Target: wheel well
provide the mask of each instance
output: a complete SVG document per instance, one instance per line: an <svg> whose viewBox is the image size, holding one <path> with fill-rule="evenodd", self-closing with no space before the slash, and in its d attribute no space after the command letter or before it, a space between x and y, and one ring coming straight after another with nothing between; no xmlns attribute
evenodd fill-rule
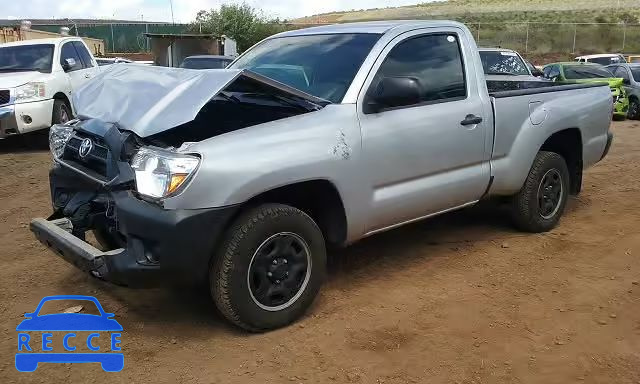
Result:
<svg viewBox="0 0 640 384"><path fill-rule="evenodd" d="M582 185L583 158L582 154L583 148L580 130L576 128L572 128L557 132L547 139L540 150L543 151L555 152L564 158L568 168L570 176L570 193L576 195L580 193Z"/></svg>
<svg viewBox="0 0 640 384"><path fill-rule="evenodd" d="M322 232L326 242L331 245L341 245L346 241L347 231L347 223L345 211L340 195L335 186L329 180L312 180L285 186L265 192L253 198L249 201L249 205L253 206L264 203L277 203L289 205L301 210L310 216L318 225Z"/></svg>
<svg viewBox="0 0 640 384"><path fill-rule="evenodd" d="M68 98L65 94L61 92L57 92L53 97L53 99L63 100L71 109L71 104Z"/></svg>

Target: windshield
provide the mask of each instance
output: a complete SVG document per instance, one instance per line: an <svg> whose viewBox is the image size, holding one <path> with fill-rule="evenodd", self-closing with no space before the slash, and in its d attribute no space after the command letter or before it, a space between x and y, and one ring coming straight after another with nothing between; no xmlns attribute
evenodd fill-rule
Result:
<svg viewBox="0 0 640 384"><path fill-rule="evenodd" d="M217 58L186 58L183 62L180 67L182 68L195 69L224 69L233 61L229 59Z"/></svg>
<svg viewBox="0 0 640 384"><path fill-rule="evenodd" d="M309 94L337 103L341 101L357 72L373 46L380 37L376 34L332 34L322 35L294 36L270 39L253 48L237 60L230 68L235 69L248 69L298 89Z"/></svg>
<svg viewBox="0 0 640 384"><path fill-rule="evenodd" d="M565 78L571 80L583 79L600 78L610 78L614 77L613 74L603 67L596 66L580 65L575 66L565 66L564 68Z"/></svg>
<svg viewBox="0 0 640 384"><path fill-rule="evenodd" d="M624 62L626 61L622 58L618 56L613 56L611 57L607 57L589 58L588 61L594 63L602 65L609 65Z"/></svg>
<svg viewBox="0 0 640 384"><path fill-rule="evenodd" d="M510 75L531 75L526 65L516 53L508 51L481 51L480 54L485 74L490 75L499 75L503 74Z"/></svg>
<svg viewBox="0 0 640 384"><path fill-rule="evenodd" d="M11 46L0 48L0 71L30 71L51 72L53 59L54 46L50 44L36 44L34 45Z"/></svg>

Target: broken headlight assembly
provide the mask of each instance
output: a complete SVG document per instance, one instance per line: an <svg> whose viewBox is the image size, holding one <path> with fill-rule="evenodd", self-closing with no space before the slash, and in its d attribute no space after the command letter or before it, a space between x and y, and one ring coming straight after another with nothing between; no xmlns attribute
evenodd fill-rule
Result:
<svg viewBox="0 0 640 384"><path fill-rule="evenodd" d="M195 172L200 162L200 158L193 155L187 155L159 149L142 147L133 156L130 163L135 173L136 187L138 193L149 198L158 199L164 198L174 194L184 188Z"/></svg>
<svg viewBox="0 0 640 384"><path fill-rule="evenodd" d="M74 129L73 126L65 125L56 125L51 126L49 133L49 146L52 154L54 158L59 158L63 155L65 147L70 138L72 137Z"/></svg>

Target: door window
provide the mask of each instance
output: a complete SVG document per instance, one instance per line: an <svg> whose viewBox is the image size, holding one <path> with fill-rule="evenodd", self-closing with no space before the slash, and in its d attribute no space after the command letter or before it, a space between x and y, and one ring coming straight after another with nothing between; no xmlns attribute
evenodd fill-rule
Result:
<svg viewBox="0 0 640 384"><path fill-rule="evenodd" d="M464 99L467 93L464 70L460 46L457 35L448 33L425 35L411 38L400 43L391 50L379 69L371 85L370 90L375 90L384 78L404 77L416 80L419 86L420 99L419 103L407 104L402 107L409 107L413 105L436 103Z"/></svg>
<svg viewBox="0 0 640 384"><path fill-rule="evenodd" d="M90 68L94 67L93 61L91 55L83 43L79 41L75 41L72 43L76 50L83 64L84 69L85 68Z"/></svg>
<svg viewBox="0 0 640 384"><path fill-rule="evenodd" d="M626 68L624 67L618 67L618 69L614 71L614 76L619 78L623 78L624 80L629 81L630 79L630 77Z"/></svg>
<svg viewBox="0 0 640 384"><path fill-rule="evenodd" d="M83 68L83 64L76 50L71 42L68 42L63 45L61 49L60 63L65 69L65 61L68 59L72 59L74 63L70 68L65 70L68 72L79 70Z"/></svg>

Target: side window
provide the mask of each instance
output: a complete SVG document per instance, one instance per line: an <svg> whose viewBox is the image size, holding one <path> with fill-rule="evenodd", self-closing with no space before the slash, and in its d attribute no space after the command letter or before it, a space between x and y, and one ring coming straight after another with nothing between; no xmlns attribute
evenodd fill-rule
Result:
<svg viewBox="0 0 640 384"><path fill-rule="evenodd" d="M554 79L560 76L560 69L558 65L555 65L545 68L545 77L549 79Z"/></svg>
<svg viewBox="0 0 640 384"><path fill-rule="evenodd" d="M84 65L84 68L90 68L94 66L91 55L83 43L79 41L74 41L73 44Z"/></svg>
<svg viewBox="0 0 640 384"><path fill-rule="evenodd" d="M618 67L616 71L615 69L614 76L617 77L622 78L626 80L630 80L630 77L626 68L624 67Z"/></svg>
<svg viewBox="0 0 640 384"><path fill-rule="evenodd" d="M61 47L60 63L67 73L68 72L78 70L83 68L83 64L76 50L71 42L67 42ZM68 68L66 62L67 58L72 60L72 65Z"/></svg>
<svg viewBox="0 0 640 384"><path fill-rule="evenodd" d="M467 94L463 64L459 42L457 35L444 33L414 37L400 43L391 50L379 69L372 83L370 90L377 94L383 81L390 78L408 79L415 84L417 95L411 102L398 103L392 107L404 107L426 103L450 101L464 99Z"/></svg>

